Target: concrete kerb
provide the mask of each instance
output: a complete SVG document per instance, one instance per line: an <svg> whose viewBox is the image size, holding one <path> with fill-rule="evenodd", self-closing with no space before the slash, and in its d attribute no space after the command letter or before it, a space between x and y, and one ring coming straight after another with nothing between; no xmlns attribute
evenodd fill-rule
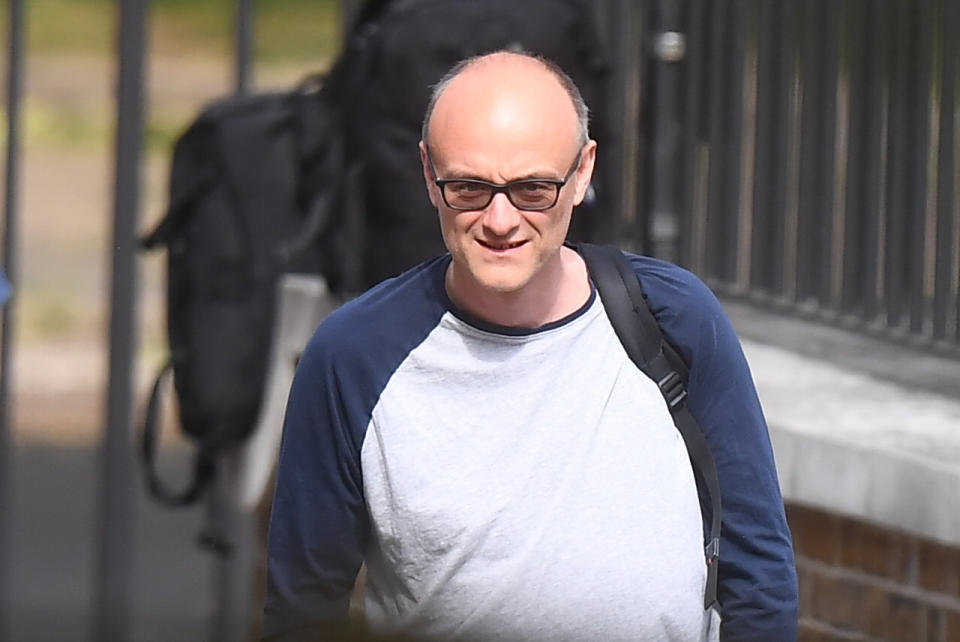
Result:
<svg viewBox="0 0 960 642"><path fill-rule="evenodd" d="M809 357L744 338L743 345L766 413L785 501L809 505L960 547L960 400L937 393L910 388L816 358Z"/></svg>

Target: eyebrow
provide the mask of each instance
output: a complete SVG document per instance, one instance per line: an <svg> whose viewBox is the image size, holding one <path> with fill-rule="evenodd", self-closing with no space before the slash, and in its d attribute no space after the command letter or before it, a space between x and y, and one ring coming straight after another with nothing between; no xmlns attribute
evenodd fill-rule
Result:
<svg viewBox="0 0 960 642"><path fill-rule="evenodd" d="M509 180L504 183L497 183L471 173L467 171L453 170L441 180L473 180L495 184L506 184L519 181L532 180L539 180L560 181L565 180L563 176L558 177L549 175L555 170L551 168L546 170L536 170ZM426 146L426 152L430 167L435 179L440 179L437 173L429 146ZM574 167L578 166L581 159L583 147L578 151L578 155L574 162Z"/></svg>
<svg viewBox="0 0 960 642"><path fill-rule="evenodd" d="M555 170L551 169L542 171L537 170L506 180L503 184L527 180L561 180L564 178L553 175ZM445 180L477 180L485 182L491 182L495 184L501 184L465 171L458 171L454 170L449 172L448 176L444 176Z"/></svg>

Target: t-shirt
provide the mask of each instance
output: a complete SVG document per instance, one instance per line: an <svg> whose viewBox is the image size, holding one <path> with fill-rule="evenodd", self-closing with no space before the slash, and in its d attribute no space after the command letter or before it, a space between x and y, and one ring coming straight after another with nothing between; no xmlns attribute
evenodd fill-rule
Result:
<svg viewBox="0 0 960 642"><path fill-rule="evenodd" d="M615 334L595 291L578 311L554 323L533 329L501 328L471 317L451 304L443 286L449 255L432 260L380 285L336 311L319 328L301 357L288 405L270 533L268 583L264 627L266 635L344 613L360 562L366 561L365 616L372 629L424 640L712 640L719 636L715 610L704 611L704 521L689 458L658 387L631 362ZM703 329L720 306L690 272L645 257L632 257L656 315ZM694 299L660 309L647 285L657 281L693 285ZM695 391L697 360L691 363L691 397ZM725 378L750 377L743 363L743 372L728 372Z"/></svg>

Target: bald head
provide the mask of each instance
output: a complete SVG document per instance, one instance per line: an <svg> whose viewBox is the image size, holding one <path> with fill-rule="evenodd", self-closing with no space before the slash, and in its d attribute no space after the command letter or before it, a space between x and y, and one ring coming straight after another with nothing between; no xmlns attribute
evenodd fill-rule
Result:
<svg viewBox="0 0 960 642"><path fill-rule="evenodd" d="M457 92L470 94L468 105L479 108L496 100L513 97L518 103L525 98L533 98L533 110L539 104L549 107L566 107L555 112L569 111L568 115L573 118L577 148L581 147L589 140L588 125L589 111L577 87L566 73L552 62L527 52L500 51L463 60L457 64L435 85L423 120L421 138L428 145L435 112L452 86Z"/></svg>

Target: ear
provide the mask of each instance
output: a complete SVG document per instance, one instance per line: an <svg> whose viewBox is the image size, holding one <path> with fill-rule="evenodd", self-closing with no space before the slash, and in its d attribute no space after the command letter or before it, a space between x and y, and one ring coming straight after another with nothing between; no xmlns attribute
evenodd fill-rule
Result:
<svg viewBox="0 0 960 642"><path fill-rule="evenodd" d="M595 140L590 140L583 148L580 165L574 176L576 188L575 194L574 205L580 205L584 199L591 181L595 163L597 144Z"/></svg>
<svg viewBox="0 0 960 642"><path fill-rule="evenodd" d="M430 201L434 207L439 208L439 196L438 189L434 181L436 178L430 168L430 164L428 160L427 149L425 143L421 140L418 145L423 174Z"/></svg>

